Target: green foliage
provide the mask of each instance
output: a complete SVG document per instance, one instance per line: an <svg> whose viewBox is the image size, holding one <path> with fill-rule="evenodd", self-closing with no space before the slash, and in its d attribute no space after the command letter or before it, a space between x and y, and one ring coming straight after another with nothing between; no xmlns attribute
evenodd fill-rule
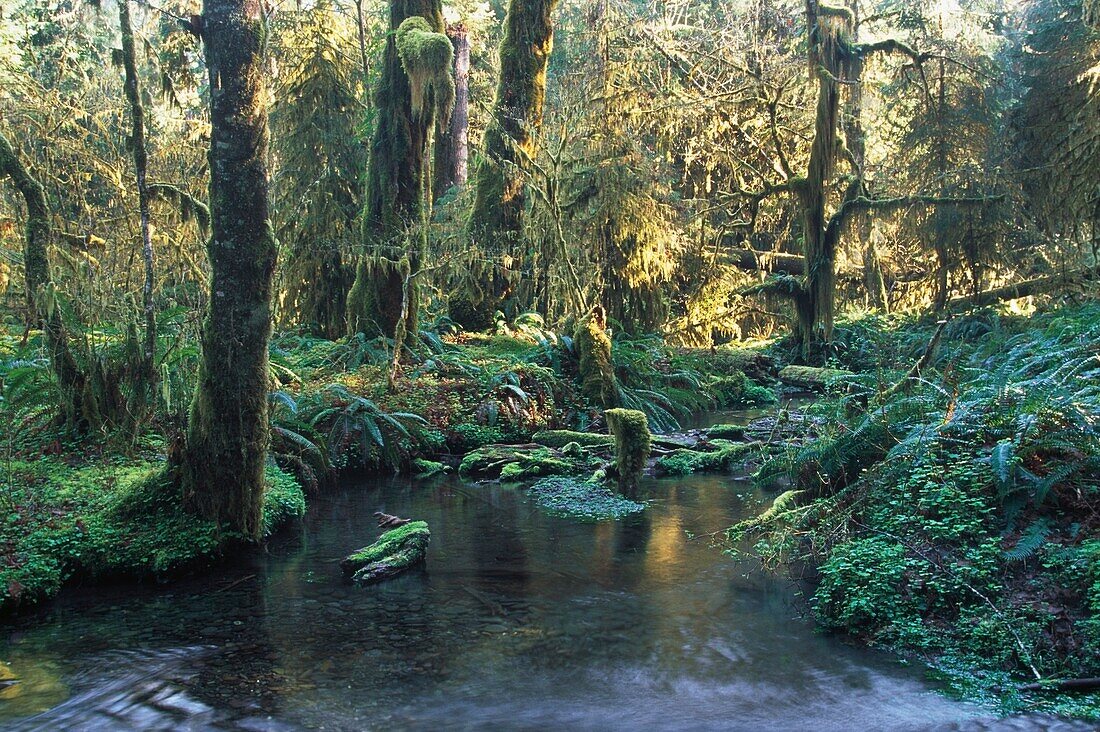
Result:
<svg viewBox="0 0 1100 732"><path fill-rule="evenodd" d="M813 406L822 435L766 464L760 476L775 475L778 465L803 492L792 505L753 524L760 538L757 548L771 564L793 555L817 562L822 577L812 600L820 624L931 659L956 683L980 688L1037 670L1045 676L1087 676L1096 674L1095 576L1090 567L1093 546L1081 523L1093 525L1100 498L1100 366L1095 345L1100 337L1100 309L1089 305L1023 320L1000 319L976 341L952 341L951 350L933 359L943 370L928 369L908 390L895 390L874 375L856 377L846 388ZM918 323L919 336L898 334L899 339L919 344L928 334ZM1025 697L1009 696L1005 704L1034 704ZM1041 608L1059 607L1057 620Z"/></svg>
<svg viewBox="0 0 1100 732"><path fill-rule="evenodd" d="M582 521L598 521L621 518L645 509L644 504L623 498L602 485L561 477L541 479L530 486L529 490L537 505L552 514Z"/></svg>
<svg viewBox="0 0 1100 732"><path fill-rule="evenodd" d="M0 608L7 611L53 596L73 577L165 577L216 557L227 543L244 538L184 511L177 477L143 460L116 460L73 467L54 458L15 463L11 468L19 478L18 508L5 519L2 537L12 548L11 560L0 571ZM266 488L262 512L265 536L305 512L305 499L300 485L290 476L270 465L266 471Z"/></svg>
<svg viewBox="0 0 1100 732"><path fill-rule="evenodd" d="M732 375L712 378L706 386L716 405L721 408L732 408L758 406L772 404L778 401L774 391L764 386L759 385L749 379L744 373L736 372Z"/></svg>

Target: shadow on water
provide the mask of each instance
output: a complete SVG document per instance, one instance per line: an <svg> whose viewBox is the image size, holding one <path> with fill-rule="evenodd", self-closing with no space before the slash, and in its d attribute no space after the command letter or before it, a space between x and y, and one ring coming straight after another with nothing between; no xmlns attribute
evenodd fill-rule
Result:
<svg viewBox="0 0 1100 732"><path fill-rule="evenodd" d="M885 655L866 652L815 634L799 613L789 584L750 572L702 538L733 523L747 509L739 496L750 488L718 476L646 482L651 504L645 512L620 522L574 523L543 514L517 489L444 480L426 484L379 479L351 481L315 501L301 528L271 543L266 553L238 558L226 573L158 588L75 589L36 617L26 618L0 642L0 659L20 682L0 689L0 725L13 729L456 729L720 729L777 730L1070 729L1058 721L1033 718L997 720L981 709L936 695L917 670L900 667ZM371 514L378 510L428 521L433 535L426 568L375 588L357 588L341 583L337 559L377 537Z"/></svg>

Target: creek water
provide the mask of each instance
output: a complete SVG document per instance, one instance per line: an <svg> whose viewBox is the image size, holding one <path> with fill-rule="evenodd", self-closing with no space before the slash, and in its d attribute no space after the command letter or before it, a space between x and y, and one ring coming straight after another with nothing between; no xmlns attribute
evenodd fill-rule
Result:
<svg viewBox="0 0 1100 732"><path fill-rule="evenodd" d="M308 516L258 552L241 555L216 572L161 587L74 588L34 616L21 619L0 636L0 670L20 681L0 684L0 727L25 730L182 729L294 730L431 729L915 730L1088 729L1046 718L997 719L989 710L940 696L917 668L903 667L889 655L858 649L814 633L789 582L762 574L722 553L706 538L760 507L751 486L723 477L648 480L643 488L651 503L643 513L618 522L578 523L544 514L518 488L466 484L450 479L424 483L395 479L353 479L312 500ZM378 536L371 514L377 510L428 521L433 536L425 568L381 585L363 589L342 583L337 560Z"/></svg>

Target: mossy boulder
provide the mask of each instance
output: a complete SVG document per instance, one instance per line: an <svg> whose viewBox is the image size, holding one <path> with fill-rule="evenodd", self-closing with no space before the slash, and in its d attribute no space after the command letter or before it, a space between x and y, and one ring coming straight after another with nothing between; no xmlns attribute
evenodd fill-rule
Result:
<svg viewBox="0 0 1100 732"><path fill-rule="evenodd" d="M345 557L340 564L344 574L357 584L365 585L374 584L394 577L424 562L431 534L425 521L413 521L385 532L376 542Z"/></svg>
<svg viewBox="0 0 1100 732"><path fill-rule="evenodd" d="M539 445L498 445L486 445L464 456L459 468L460 475L465 478L484 480L520 481L553 475L576 475L594 468L594 458L584 452L567 454L559 450Z"/></svg>
<svg viewBox="0 0 1100 732"><path fill-rule="evenodd" d="M636 492L638 484L652 448L652 438L645 413L636 410L622 409L611 409L604 412L610 429L615 438L616 463L619 474L618 478L620 491L627 495L632 495Z"/></svg>

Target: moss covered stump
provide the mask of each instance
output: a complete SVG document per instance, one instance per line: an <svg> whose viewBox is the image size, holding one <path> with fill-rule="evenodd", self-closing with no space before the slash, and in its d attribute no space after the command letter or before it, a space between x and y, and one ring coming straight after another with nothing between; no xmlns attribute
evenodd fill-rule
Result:
<svg viewBox="0 0 1100 732"><path fill-rule="evenodd" d="M642 411L623 409L612 409L605 412L608 425L615 438L615 447L619 489L624 495L633 496L636 492L638 482L644 469L652 447L652 436L649 430L646 416Z"/></svg>
<svg viewBox="0 0 1100 732"><path fill-rule="evenodd" d="M583 319L577 329L574 336L575 347L579 362L579 371L582 393L594 403L606 409L618 407L620 403L620 398L611 356L612 341L607 329L606 315L602 306L597 305L588 316Z"/></svg>
<svg viewBox="0 0 1100 732"><path fill-rule="evenodd" d="M394 577L424 562L430 538L430 531L425 521L414 521L386 532L374 543L351 554L342 560L340 565L346 577L357 584L364 585L374 584Z"/></svg>

